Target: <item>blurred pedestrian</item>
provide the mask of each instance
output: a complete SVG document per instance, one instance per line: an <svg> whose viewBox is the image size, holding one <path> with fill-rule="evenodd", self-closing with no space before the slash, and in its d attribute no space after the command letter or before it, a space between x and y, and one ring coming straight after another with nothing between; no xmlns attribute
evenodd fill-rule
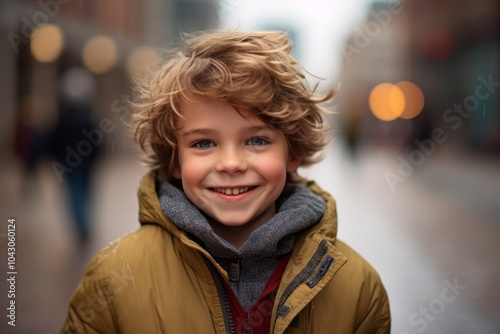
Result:
<svg viewBox="0 0 500 334"><path fill-rule="evenodd" d="M60 99L58 109L58 119L48 141L48 151L58 166L64 166L60 173L56 171L59 181L63 183L67 191L70 211L80 242L85 243L89 237L90 230L92 176L98 153L98 147L92 146L84 148L89 152L83 156L79 156L77 161L73 161L72 167L67 166L69 156L76 151L85 139L82 131L90 131L96 128L92 119L95 90L95 84L94 79L88 71L80 68L73 68L66 71L62 76L60 82Z"/></svg>

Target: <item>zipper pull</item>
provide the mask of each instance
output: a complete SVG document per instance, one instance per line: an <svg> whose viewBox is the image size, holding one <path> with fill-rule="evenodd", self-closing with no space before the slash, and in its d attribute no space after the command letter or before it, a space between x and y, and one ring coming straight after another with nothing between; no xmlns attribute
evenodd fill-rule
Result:
<svg viewBox="0 0 500 334"><path fill-rule="evenodd" d="M335 262L334 258L330 255L326 255L326 256L322 262L319 269L317 271L306 283L310 288L313 288L320 281L330 268Z"/></svg>
<svg viewBox="0 0 500 334"><path fill-rule="evenodd" d="M230 264L228 273L228 277L231 282L238 282L240 279L240 263L241 257L239 256L235 256Z"/></svg>

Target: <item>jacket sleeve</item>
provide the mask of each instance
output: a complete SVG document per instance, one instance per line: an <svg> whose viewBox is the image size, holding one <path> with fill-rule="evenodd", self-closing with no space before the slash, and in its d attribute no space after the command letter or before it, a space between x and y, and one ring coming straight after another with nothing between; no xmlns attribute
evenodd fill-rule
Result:
<svg viewBox="0 0 500 334"><path fill-rule="evenodd" d="M361 300L363 300L360 305L364 311L358 309L358 313L361 317L359 324L355 331L355 334L386 334L390 333L391 320L388 296L384 287L377 273L373 271L363 285Z"/></svg>
<svg viewBox="0 0 500 334"><path fill-rule="evenodd" d="M91 262L84 275L72 296L69 307L67 317L60 333L68 334L95 333L117 333L118 331L115 325L112 304L113 306L113 292L111 288L109 277L109 269L104 266L98 254Z"/></svg>

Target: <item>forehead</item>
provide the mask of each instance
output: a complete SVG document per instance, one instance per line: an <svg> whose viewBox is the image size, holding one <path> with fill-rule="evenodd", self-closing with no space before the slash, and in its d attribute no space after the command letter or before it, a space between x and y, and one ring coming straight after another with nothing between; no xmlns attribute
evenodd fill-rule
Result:
<svg viewBox="0 0 500 334"><path fill-rule="evenodd" d="M215 98L191 94L180 100L179 106L180 116L177 121L177 126L182 129L200 126L212 126L216 127L226 125L224 126L239 127L246 126L253 127L258 126L262 127L265 126L270 128L270 125L265 122L261 119L253 112L246 108L238 108L223 100Z"/></svg>

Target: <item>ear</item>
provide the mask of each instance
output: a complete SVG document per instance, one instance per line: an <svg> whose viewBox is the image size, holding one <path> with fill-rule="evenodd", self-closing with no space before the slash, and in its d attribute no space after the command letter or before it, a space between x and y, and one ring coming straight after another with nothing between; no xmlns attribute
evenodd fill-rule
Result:
<svg viewBox="0 0 500 334"><path fill-rule="evenodd" d="M182 175L180 166L177 164L174 168L172 174L173 177L180 180L181 179L181 175Z"/></svg>
<svg viewBox="0 0 500 334"><path fill-rule="evenodd" d="M288 173L292 173L296 172L302 161L302 159L301 158L293 157L290 155L288 159L287 167L287 171Z"/></svg>
<svg viewBox="0 0 500 334"><path fill-rule="evenodd" d="M174 158L172 158L169 165L170 169L172 172L172 177L173 177L180 180L182 177L182 173L178 156L178 153L176 149L174 149L172 154L176 157Z"/></svg>

